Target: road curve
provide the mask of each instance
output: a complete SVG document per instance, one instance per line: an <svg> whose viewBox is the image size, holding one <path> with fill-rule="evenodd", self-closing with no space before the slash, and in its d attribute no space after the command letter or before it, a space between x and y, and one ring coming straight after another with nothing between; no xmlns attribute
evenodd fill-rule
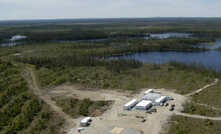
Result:
<svg viewBox="0 0 221 134"><path fill-rule="evenodd" d="M217 84L219 80L220 79L215 79L213 83L205 85L205 86L193 92L189 93L185 95L187 97L192 96L201 92L205 89L206 89Z"/></svg>

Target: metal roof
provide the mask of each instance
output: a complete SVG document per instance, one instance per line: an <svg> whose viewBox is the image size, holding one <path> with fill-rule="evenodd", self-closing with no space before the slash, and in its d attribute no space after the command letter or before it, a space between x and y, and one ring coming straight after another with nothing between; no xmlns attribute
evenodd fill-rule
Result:
<svg viewBox="0 0 221 134"><path fill-rule="evenodd" d="M145 107L149 105L152 105L152 102L147 100L143 100L137 104L136 107Z"/></svg>
<svg viewBox="0 0 221 134"><path fill-rule="evenodd" d="M138 100L134 99L132 100L123 106L127 107L131 105L133 105L138 102L136 101Z"/></svg>
<svg viewBox="0 0 221 134"><path fill-rule="evenodd" d="M152 93L153 91L153 89L148 89L147 92L146 90L144 94Z"/></svg>
<svg viewBox="0 0 221 134"><path fill-rule="evenodd" d="M166 96L162 96L155 101L157 103L159 103L166 100L168 98Z"/></svg>

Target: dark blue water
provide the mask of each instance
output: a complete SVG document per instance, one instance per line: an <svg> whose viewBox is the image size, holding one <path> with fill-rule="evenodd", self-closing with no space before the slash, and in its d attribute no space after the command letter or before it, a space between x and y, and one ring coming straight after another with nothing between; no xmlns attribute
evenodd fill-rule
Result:
<svg viewBox="0 0 221 134"><path fill-rule="evenodd" d="M144 62L149 62L153 63L160 64L166 63L172 61L176 61L186 63L188 64L193 63L198 63L206 67L216 69L217 71L221 71L221 51L215 50L216 49L220 47L221 47L221 39L217 39L216 44L212 45L205 45L204 47L211 49L211 50L203 52L149 52L137 53L127 56L123 56L113 57L115 58L134 59Z"/></svg>
<svg viewBox="0 0 221 134"><path fill-rule="evenodd" d="M221 39L220 38L216 40L216 43L211 45L212 44L210 44L205 43L198 46L201 48L205 48L212 49L216 49L221 48Z"/></svg>
<svg viewBox="0 0 221 134"><path fill-rule="evenodd" d="M198 63L203 65L206 67L212 68L217 70L221 71L221 51L217 51L211 50L213 51L199 52L150 52L138 53L127 56L120 56L120 58L129 59L136 59L143 62L149 62L158 64L162 64L171 61L176 61L185 63L189 64L190 63Z"/></svg>

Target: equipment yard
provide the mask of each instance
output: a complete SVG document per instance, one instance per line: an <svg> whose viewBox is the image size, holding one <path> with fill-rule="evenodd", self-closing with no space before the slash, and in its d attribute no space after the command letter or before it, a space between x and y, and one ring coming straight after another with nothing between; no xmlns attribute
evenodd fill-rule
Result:
<svg viewBox="0 0 221 134"><path fill-rule="evenodd" d="M110 100L114 101L114 103L111 108L107 111L101 116L97 117L93 117L92 120L93 120L90 126L87 127L80 133L85 134L103 134L112 127L117 126L125 128L131 128L137 130L139 130L144 133L147 132L151 134L158 134L161 130L162 128L166 127L167 122L169 118L173 113L174 112L170 112L168 107L163 106L155 106L153 107L157 109L157 112L155 113L150 114L145 111L147 110L136 110L134 107L132 110L128 111L123 109L124 104L125 104L129 101L134 98L142 98L144 94L145 90L144 88L138 95L138 93L133 95L129 92L125 93L116 91L102 90L96 90L90 91L88 90L84 91L76 89L74 89L70 90L72 86L60 86L62 87L58 87L51 93L58 93L59 89L63 91L63 92L68 91L65 93L69 95L81 92L85 95L86 97L88 93L88 96L92 95L91 99L100 100L98 99ZM182 105L185 100L185 97L181 96L181 95L170 92L168 90L162 89L157 89L158 92L159 90L162 94L173 97L174 99L173 101L169 101L168 103L177 105L176 106L176 111L181 111L182 109ZM77 131L80 126L80 121L85 117L80 117L82 118L74 119L74 121L77 125L69 131L69 134L73 134L78 132ZM82 93L78 94L79 97L84 97L79 95ZM93 96L93 94L97 94L97 96ZM69 90L63 90L65 89L65 88Z"/></svg>
<svg viewBox="0 0 221 134"><path fill-rule="evenodd" d="M195 91L189 95L182 95L175 93L168 89L154 89L154 91L151 95L147 97L147 89L140 89L139 92L132 92L115 89L111 90L95 89L88 89L81 86L65 84L54 88L43 89L39 89L33 71L29 68L27 70L32 78L30 78L34 81L29 83L38 96L42 97L45 102L55 109L54 111L62 115L64 115L66 123L65 131L69 134L74 134L78 133L85 134L104 134L108 132L111 128L116 127L128 129L136 130L144 134L148 133L151 134L159 134L169 126L171 115L182 115L181 111L183 110L183 105L189 98L192 94L198 93L202 91L208 87L213 86L218 82L218 78L212 83L207 85L202 88ZM80 99L84 99L88 98L92 100L114 101L113 102L112 106L100 116L92 117L89 126L82 128L80 123L85 117L81 116L78 118L73 118L68 115L61 110L56 104L51 98L54 97L62 97L72 97ZM130 101L135 99L139 101L149 98L154 98L158 103L158 100L162 100L165 96L170 98L164 106L157 105L153 105L153 109L150 110L154 112L152 112L145 110L138 110L134 107L130 110L125 110L124 107ZM182 116L198 118L199 116L187 114L183 114ZM203 116L199 118L205 118Z"/></svg>

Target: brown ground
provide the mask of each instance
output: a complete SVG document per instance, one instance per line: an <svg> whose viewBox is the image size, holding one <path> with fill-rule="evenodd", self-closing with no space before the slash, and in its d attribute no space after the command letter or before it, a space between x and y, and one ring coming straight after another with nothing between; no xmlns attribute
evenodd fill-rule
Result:
<svg viewBox="0 0 221 134"><path fill-rule="evenodd" d="M168 107L164 107L156 106L157 113L149 114L144 111L134 109L130 111L123 110L123 105L129 101L134 98L140 99L143 95L145 88L139 93L133 93L126 91L122 92L122 90L113 90L91 89L85 89L78 85L62 85L54 88L48 89L40 89L37 83L36 77L32 68L28 67L26 69L26 77L29 84L32 89L33 89L34 93L47 103L52 109L65 119L66 123L65 125L65 129L68 134L76 134L79 126L79 122L83 117L78 118L73 120L70 116L63 112L61 108L57 106L55 102L50 98L58 96L69 97L73 97L81 99L88 98L95 101L100 100L113 101L114 103L111 108L102 115L98 117L94 117L91 126L87 127L81 134L103 134L111 127L116 126L128 128L132 128L140 130L146 134L160 134L166 125L169 120L170 116L174 114L180 114L183 108L182 105L190 95L183 96L172 92L168 90L164 89L156 89L164 95L171 96L176 100L169 102L171 104L175 104L176 106L175 111L171 112L168 109ZM192 95L203 90L200 89L190 94ZM144 119L146 119L146 122L140 122ZM190 115L186 115L184 116L191 117ZM215 84L209 84L212 86ZM208 85L204 87L209 87Z"/></svg>

